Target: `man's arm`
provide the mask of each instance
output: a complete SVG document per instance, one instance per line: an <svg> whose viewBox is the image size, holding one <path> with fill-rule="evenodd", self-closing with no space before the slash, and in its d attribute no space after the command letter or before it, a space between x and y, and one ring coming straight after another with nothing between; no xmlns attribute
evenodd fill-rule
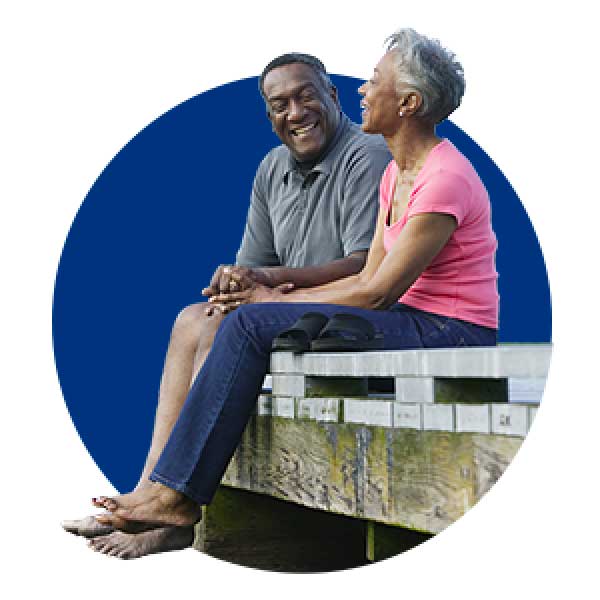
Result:
<svg viewBox="0 0 600 600"><path fill-rule="evenodd" d="M248 267L263 266L275 266L281 264L275 248L273 228L266 197L267 175L265 173L270 155L267 155L257 170L253 183L251 197L244 231L240 247L236 256L236 264Z"/></svg>
<svg viewBox="0 0 600 600"><path fill-rule="evenodd" d="M381 176L392 157L385 143L373 142L355 149L348 157L344 170L343 191L339 205L339 235L345 257L319 266L295 268L276 267L262 268L254 268L257 282L270 287L276 287L284 283L293 283L295 288L317 287L358 273L363 269L376 227L379 204L379 191Z"/></svg>
<svg viewBox="0 0 600 600"><path fill-rule="evenodd" d="M379 207L379 189L381 177L391 158L389 151L383 142L374 141L355 149L348 157L344 170L343 192L339 206L339 216L340 238L344 257L318 266L298 267L290 268L263 262L247 262L240 251L237 262L250 268L243 273L245 281L252 280L259 284L275 287L284 283L292 283L295 288L315 287L359 273L365 265L368 249L371 244ZM253 191L253 199L264 197L265 178L261 177L259 168ZM231 274L235 268L230 266L225 277L220 277L222 291L227 292ZM266 216L263 212L265 223L263 231L273 235L273 230L266 227ZM258 236L252 238L256 246L260 244Z"/></svg>
<svg viewBox="0 0 600 600"><path fill-rule="evenodd" d="M390 155L384 143L359 147L348 159L346 169L342 200L339 208L340 234L344 257L321 265L294 268L279 266L274 247L272 226L266 204L266 192L267 178L265 174L266 158L260 166L254 181L251 205L243 241L237 256L237 266L223 265L217 270L210 284L202 293L208 296L235 291L241 291L254 283L274 288L285 283L292 283L294 288L316 287L357 274L363 269L373 233L379 204L379 185L381 176L390 159Z"/></svg>
<svg viewBox="0 0 600 600"><path fill-rule="evenodd" d="M340 259L332 261L323 265L291 268L287 267L266 267L252 268L250 276L254 276L256 281L270 287L275 287L284 283L292 283L297 288L315 287L326 283L358 273L364 267L367 255L367 251L358 251Z"/></svg>
<svg viewBox="0 0 600 600"><path fill-rule="evenodd" d="M248 274L237 270L228 269L228 275L231 283L220 291L210 294L205 290L205 295L211 296L209 302L223 313L227 313L243 303L252 302L269 301L254 295L255 290L260 297L260 290L268 291L265 298L270 298L274 301L281 301L281 294L289 294L296 288L285 283L272 288L254 281L249 278ZM325 292L331 293L342 290L354 289L356 284L371 278L378 268L385 256L385 251L383 243L383 227L385 216L385 211L380 209L376 231L364 266L361 271L341 277L331 281L320 284L306 290L299 288L300 293L309 294L314 293L321 294ZM313 301L305 298L304 302ZM270 292L274 296L269 296Z"/></svg>

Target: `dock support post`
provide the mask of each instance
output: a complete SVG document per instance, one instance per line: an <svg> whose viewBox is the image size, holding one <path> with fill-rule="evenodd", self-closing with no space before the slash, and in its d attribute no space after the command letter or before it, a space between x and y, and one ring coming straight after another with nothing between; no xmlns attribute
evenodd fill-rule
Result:
<svg viewBox="0 0 600 600"><path fill-rule="evenodd" d="M244 566L282 572L324 572L356 567L368 564L365 555L364 521L354 518L303 507L291 502L280 500L261 494L221 486L210 506L205 508L202 521L196 526L195 548L214 557Z"/></svg>

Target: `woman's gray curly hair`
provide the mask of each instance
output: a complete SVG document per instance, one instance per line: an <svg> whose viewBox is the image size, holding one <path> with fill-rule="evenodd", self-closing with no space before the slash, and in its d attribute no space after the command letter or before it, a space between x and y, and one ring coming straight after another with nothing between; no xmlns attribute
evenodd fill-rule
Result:
<svg viewBox="0 0 600 600"><path fill-rule="evenodd" d="M387 51L393 51L397 68L398 92L404 92L408 88L418 93L422 99L422 103L416 115L435 124L445 119L459 106L465 89L465 83L463 69L453 53L443 47L438 40L428 38L409 28L403 28L386 38Z"/></svg>

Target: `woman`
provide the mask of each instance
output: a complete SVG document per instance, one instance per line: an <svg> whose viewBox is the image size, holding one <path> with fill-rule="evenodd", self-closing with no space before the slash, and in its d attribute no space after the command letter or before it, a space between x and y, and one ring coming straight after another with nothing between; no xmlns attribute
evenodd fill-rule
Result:
<svg viewBox="0 0 600 600"><path fill-rule="evenodd" d="M94 503L110 512L97 517L98 522L133 532L164 525L189 526L200 519L202 505L210 503L257 399L267 369L272 340L308 312L317 311L329 316L343 311L367 318L384 338L384 349L494 345L497 337L498 299L494 261L496 240L491 228L489 200L485 188L470 164L449 141L438 138L434 127L458 106L465 88L461 65L436 42L405 28L390 37L387 52L377 65L372 78L360 88L363 130L384 135L393 157L381 181L379 221L363 272L311 290L270 289L244 280L234 272L231 276L245 290L211 298L225 309L237 308L221 324L211 351L188 396L180 416L150 479L154 484L120 497L94 499Z"/></svg>

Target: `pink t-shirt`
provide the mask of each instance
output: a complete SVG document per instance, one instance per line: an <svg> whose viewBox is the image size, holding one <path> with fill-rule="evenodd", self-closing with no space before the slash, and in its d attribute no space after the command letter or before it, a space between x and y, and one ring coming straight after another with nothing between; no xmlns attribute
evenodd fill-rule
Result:
<svg viewBox="0 0 600 600"><path fill-rule="evenodd" d="M498 328L498 310L497 273L495 267L496 238L491 226L491 213L488 193L472 165L454 146L450 141L444 139L432 149L415 181L406 211L398 221L384 228L384 245L386 252L390 250L409 218L421 213L441 213L453 215L459 224L445 246L399 301L415 308L493 328ZM392 160L383 174L380 187L380 203L388 214L394 193L398 168L396 162Z"/></svg>

